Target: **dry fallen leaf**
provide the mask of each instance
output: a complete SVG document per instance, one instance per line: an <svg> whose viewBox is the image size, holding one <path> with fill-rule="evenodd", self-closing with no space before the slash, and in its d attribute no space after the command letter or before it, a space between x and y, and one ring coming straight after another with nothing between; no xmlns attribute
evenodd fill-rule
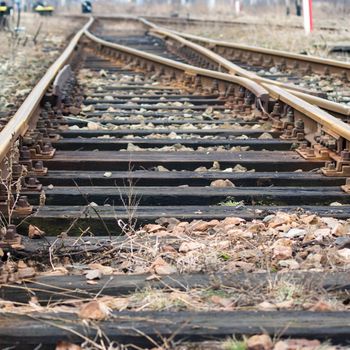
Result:
<svg viewBox="0 0 350 350"><path fill-rule="evenodd" d="M109 308L113 310L117 310L120 311L124 310L128 308L130 302L128 297L116 297L106 296L102 298L101 297L100 302L101 302L107 306Z"/></svg>
<svg viewBox="0 0 350 350"><path fill-rule="evenodd" d="M164 230L164 227L162 225L154 224L148 224L143 227L146 232L152 233L160 230Z"/></svg>
<svg viewBox="0 0 350 350"><path fill-rule="evenodd" d="M276 305L266 301L263 302L257 305L257 309L263 311L273 311L277 310L277 309Z"/></svg>
<svg viewBox="0 0 350 350"><path fill-rule="evenodd" d="M219 188L231 187L235 187L235 186L231 181L227 179L223 180L224 179L219 179L211 182L210 187Z"/></svg>
<svg viewBox="0 0 350 350"><path fill-rule="evenodd" d="M204 244L203 244L196 242L184 242L180 245L179 250L179 252L186 253L190 251L196 250L199 249L203 249L205 247Z"/></svg>
<svg viewBox="0 0 350 350"><path fill-rule="evenodd" d="M344 248L340 250L338 250L338 255L343 259L350 262L350 248Z"/></svg>
<svg viewBox="0 0 350 350"><path fill-rule="evenodd" d="M288 259L292 257L293 252L292 248L293 242L292 240L285 238L284 238L277 240L273 245L273 258L277 260L284 260Z"/></svg>
<svg viewBox="0 0 350 350"><path fill-rule="evenodd" d="M247 222L243 219L238 217L229 217L225 218L222 222L224 225L238 225L242 223L243 223Z"/></svg>
<svg viewBox="0 0 350 350"><path fill-rule="evenodd" d="M69 342L63 341L59 341L56 346L56 349L54 350L82 350L82 348L78 345Z"/></svg>
<svg viewBox="0 0 350 350"><path fill-rule="evenodd" d="M45 234L45 232L40 229L36 226L32 225L29 225L28 233L28 237L31 239L34 239L43 237Z"/></svg>
<svg viewBox="0 0 350 350"><path fill-rule="evenodd" d="M35 276L36 273L34 268L30 267L24 267L26 268L22 268L18 269L17 273L17 277L20 279L30 278Z"/></svg>
<svg viewBox="0 0 350 350"><path fill-rule="evenodd" d="M65 267L61 266L57 267L55 267L55 269L51 271L42 272L38 275L43 276L61 276L68 275L69 273L69 272Z"/></svg>
<svg viewBox="0 0 350 350"><path fill-rule="evenodd" d="M85 304L80 308L78 316L83 319L98 320L105 320L109 315L111 311L110 310L104 303L96 300L94 300Z"/></svg>
<svg viewBox="0 0 350 350"><path fill-rule="evenodd" d="M212 220L208 222L206 221L194 221L190 226L193 231L198 231L202 232L206 231L211 228L216 226L220 222L217 220Z"/></svg>
<svg viewBox="0 0 350 350"><path fill-rule="evenodd" d="M153 269L156 274L161 275L168 275L177 273L177 268L167 263L163 258L159 257L153 262L153 263L151 266L151 270Z"/></svg>
<svg viewBox="0 0 350 350"><path fill-rule="evenodd" d="M222 307L227 308L231 306L233 306L233 301L228 298L221 297L217 295L213 295L210 299L211 302Z"/></svg>
<svg viewBox="0 0 350 350"><path fill-rule="evenodd" d="M27 268L28 266L23 260L19 260L17 264L18 269L20 269Z"/></svg>
<svg viewBox="0 0 350 350"><path fill-rule="evenodd" d="M286 348L281 347L277 348L277 350L285 350L283 349L292 350L296 349L299 350L320 350L321 348L321 344L319 340L313 339L315 340L301 339L287 339L283 341L288 347ZM327 350L325 349L330 349L333 347L325 347L324 349L322 345L322 349ZM275 346L274 350L276 350L276 347L279 342L275 344Z"/></svg>
<svg viewBox="0 0 350 350"><path fill-rule="evenodd" d="M301 217L300 221L308 225L315 222L316 220L317 222L317 218L315 214L310 215Z"/></svg>
<svg viewBox="0 0 350 350"><path fill-rule="evenodd" d="M255 335L247 339L247 346L248 350L271 350L273 347L273 343L269 335L265 334L261 334L263 335Z"/></svg>
<svg viewBox="0 0 350 350"><path fill-rule="evenodd" d="M285 341L278 341L275 345L273 349L274 350L288 350L290 349L288 343Z"/></svg>
<svg viewBox="0 0 350 350"><path fill-rule="evenodd" d="M161 247L161 251L164 252L173 253L177 253L177 250L173 247L170 245L165 245Z"/></svg>
<svg viewBox="0 0 350 350"><path fill-rule="evenodd" d="M104 275L112 275L114 271L114 269L113 268L109 266L105 266L101 264L97 263L93 263L88 265L91 270L98 270Z"/></svg>
<svg viewBox="0 0 350 350"><path fill-rule="evenodd" d="M87 280L90 280L101 279L103 275L101 271L96 269L95 270L91 270L87 271L86 276L85 276Z"/></svg>
<svg viewBox="0 0 350 350"><path fill-rule="evenodd" d="M286 301L279 302L275 304L278 309L291 309L294 305L294 301L292 300L284 300Z"/></svg>
<svg viewBox="0 0 350 350"><path fill-rule="evenodd" d="M320 300L314 304L310 309L310 311L315 311L322 312L333 311L334 308L333 308L331 304L323 300Z"/></svg>

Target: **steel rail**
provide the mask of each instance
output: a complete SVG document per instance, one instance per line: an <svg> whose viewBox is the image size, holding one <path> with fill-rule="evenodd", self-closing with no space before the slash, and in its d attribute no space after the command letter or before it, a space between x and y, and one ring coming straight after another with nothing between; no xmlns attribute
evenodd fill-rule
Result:
<svg viewBox="0 0 350 350"><path fill-rule="evenodd" d="M258 83L275 85L293 93L297 96L302 98L309 103L314 104L329 111L336 113L340 116L344 116L346 117L350 116L350 107L309 94L307 90L299 88L290 84L281 83L265 78L260 77L256 74L244 69L209 49L184 38L191 35L176 32L159 27L155 24L143 18L139 19L147 26L151 28L151 32L170 38L178 42L183 46L186 46L191 49L213 61L220 67L224 67L226 69L232 74L236 74L247 78L253 80ZM343 62L330 60L318 59L320 60L333 62L348 66L350 71L350 64ZM296 55L302 57L304 55ZM207 40L210 42L211 38Z"/></svg>
<svg viewBox="0 0 350 350"><path fill-rule="evenodd" d="M326 65L329 69L345 70L350 75L350 63L329 59L313 56L300 54L277 50L270 49L247 45L234 43L225 41L216 40L195 35L191 34L173 31L175 33L187 39L195 41L209 45L211 49L218 48L226 48L242 50L253 53L258 54L263 54L267 55L272 56L279 59L289 59L307 64L316 64L320 65L323 70Z"/></svg>
<svg viewBox="0 0 350 350"><path fill-rule="evenodd" d="M294 95L301 98L307 102L311 104L315 105L328 111L330 111L336 114L341 118L347 119L350 115L350 108L345 105L322 98L297 91L288 89L284 90L288 91Z"/></svg>
<svg viewBox="0 0 350 350"><path fill-rule="evenodd" d="M260 77L256 74L244 69L225 58L205 47L187 40L180 35L172 31L165 29L152 25L152 29L151 33L159 34L172 39L178 42L183 46L185 46L205 56L215 62L219 66L219 70L222 67L228 70L228 73L242 76L249 79L253 80L259 83L268 83L285 88L301 92L309 91L302 88L297 87L290 84L287 84L270 80L270 79ZM145 24L151 25L151 23L147 21L144 21Z"/></svg>
<svg viewBox="0 0 350 350"><path fill-rule="evenodd" d="M88 22L79 30L59 57L49 68L44 75L33 89L13 116L0 133L0 162L4 159L9 151L14 140L15 140L20 136L24 136L24 135L28 129L28 123L36 112L43 97L58 73L64 66L68 62L84 32L90 27L94 20L93 18L90 18Z"/></svg>
<svg viewBox="0 0 350 350"><path fill-rule="evenodd" d="M224 82L234 83L244 87L253 93L258 98L265 101L268 97L268 94L265 88L250 79L211 70L201 68L169 59L128 47L107 41L97 37L89 31L85 29L85 35L95 43L129 54L157 63L182 71L186 74L194 76L201 76L226 81Z"/></svg>
<svg viewBox="0 0 350 350"><path fill-rule="evenodd" d="M269 92L271 97L281 101L296 109L311 119L312 119L324 127L326 127L347 140L350 140L350 125L335 117L331 115L325 111L315 106L296 96L290 92L273 85L269 84L262 84Z"/></svg>
<svg viewBox="0 0 350 350"><path fill-rule="evenodd" d="M285 103L304 115L311 120L331 130L348 141L350 141L350 125L347 124L323 110L294 95L294 93L268 83L257 84L257 83L246 78L238 77L233 75L195 67L187 64L181 63L152 54L143 52L136 49L130 48L101 39L86 30L85 35L95 43L102 45L108 48L115 49L132 55L159 63L184 71L185 73L205 76L230 82L238 83L247 88L251 91L255 90L263 92L266 97L265 91L269 91L269 95Z"/></svg>
<svg viewBox="0 0 350 350"><path fill-rule="evenodd" d="M193 17L189 18L183 17L177 17L155 16L143 16L148 20L164 24L187 25L207 26L208 24L212 25L225 26L236 26L234 25L243 26L258 26L256 27L272 26L278 28L287 28L285 27L296 29L304 30L304 27L302 25L286 23L271 23L255 22L231 20L225 20L209 19L211 18L204 19ZM319 30L338 31L342 29L340 28L329 26L317 26L314 28Z"/></svg>
<svg viewBox="0 0 350 350"><path fill-rule="evenodd" d="M125 20L140 21L147 27L152 29L153 33L158 33L163 37L170 37L184 45L217 62L220 67L225 67L230 72L258 82L259 83L264 83L273 84L289 91L308 102L326 110L335 113L338 117L345 118L350 117L350 108L342 104L331 101L315 96L308 94L306 90L289 84L285 84L260 77L257 75L246 70L222 57L208 49L185 39L185 37L194 38L199 38L204 41L208 40L208 42L217 42L214 40L183 33L179 33L174 31L161 28L156 24L145 18L140 18L133 16L100 16L97 18L104 20L116 20L114 19ZM275 50L261 49L269 52ZM303 55L296 55L303 58ZM333 61L337 63L339 61Z"/></svg>
<svg viewBox="0 0 350 350"><path fill-rule="evenodd" d="M295 25L287 23L284 24L280 23L264 23L244 21L228 20L203 19L197 18L171 17L151 16L141 16L144 18L155 23L164 25L166 24L197 25L209 25L230 26L234 25L243 26L255 26L262 27L271 25L277 28L285 28L286 26L289 28L304 30L304 27L301 25ZM102 19L113 20L120 19L127 20L129 19L134 20L138 18L137 16L133 15L111 15L99 14L93 17L96 19ZM62 17L66 17L80 19L88 18L88 15L78 14L65 13L61 13L56 16ZM339 31L343 29L329 26L318 26L316 25L315 29L322 30L335 31Z"/></svg>

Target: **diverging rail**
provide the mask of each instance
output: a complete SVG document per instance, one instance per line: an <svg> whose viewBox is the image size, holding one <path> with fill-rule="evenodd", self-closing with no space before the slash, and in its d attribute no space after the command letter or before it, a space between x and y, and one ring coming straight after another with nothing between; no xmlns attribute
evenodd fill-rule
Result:
<svg viewBox="0 0 350 350"><path fill-rule="evenodd" d="M285 89L308 102L316 105L327 110L341 118L348 118L350 115L350 107L343 104L330 101L324 98L318 97L319 94L324 97L325 93L320 93L296 85L292 83L285 83L262 77L255 73L243 68L239 65L232 62L227 58L232 58L232 54L227 54L227 51L219 49L220 45L243 50L247 50L249 54L242 55L239 51L237 57L246 62L251 62L252 67L256 65L264 67L269 67L278 66L282 70L287 68L302 71L302 74L320 73L328 75L334 74L339 75L345 82L349 81L350 67L348 63L308 56L265 49L227 43L199 37L162 28L142 18L140 20L151 29L151 33L158 35L169 41L170 46L174 51L178 52L196 65L206 66L210 69L229 72L229 73L248 78L259 83L264 83L277 86ZM307 68L300 67L297 62L303 65ZM254 53L257 57L253 56Z"/></svg>
<svg viewBox="0 0 350 350"><path fill-rule="evenodd" d="M350 176L348 169L349 130L350 126L332 115L317 107L318 105L339 115L343 118L347 118L350 114L350 108L336 103L300 92L298 88L294 90L287 85L288 89L283 89L286 85L266 79L262 79L199 45L190 42L171 32L145 20L139 19L147 26L152 28L151 32L166 38L171 38L173 45L170 51L179 49L181 55L183 47L191 48L185 56L196 51L203 58L207 66L212 69L216 67L227 69L228 73L216 72L172 61L147 53L142 52L103 40L86 31L86 35L94 42L101 44L101 50L115 57L125 59L127 54L134 56L133 64L139 64L143 60L143 66L150 71L157 71L159 75L165 74L164 65L168 70L167 74L173 79L177 79L176 73L182 72L182 78L186 83L195 87L203 86L214 83L215 87L224 95L230 94L227 82L235 83L237 93L237 87L242 86L259 99L254 101L258 112L272 119L276 129L283 132L282 138L301 142L300 154L307 159L320 160L328 160L327 166L323 171L326 175L337 176ZM252 95L249 96L240 91L241 102L234 101L243 108L250 104ZM275 100L266 105L267 99L266 92L261 87L267 90ZM118 50L121 54L116 54L108 49ZM132 62L129 57L126 62ZM236 74L241 75L239 80ZM303 140L308 141L302 144Z"/></svg>

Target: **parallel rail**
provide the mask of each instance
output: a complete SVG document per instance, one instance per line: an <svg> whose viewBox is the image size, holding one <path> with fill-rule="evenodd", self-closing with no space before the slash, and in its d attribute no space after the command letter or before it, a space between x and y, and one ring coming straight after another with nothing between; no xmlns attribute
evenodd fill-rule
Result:
<svg viewBox="0 0 350 350"><path fill-rule="evenodd" d="M237 55L241 54L245 55L254 54L256 59L257 60L261 59L272 62L277 65L282 63L287 65L287 66L302 70L307 68L316 73L323 74L327 71L327 74L341 74L346 78L350 79L350 63L307 55L303 55L289 52L270 49L223 41L215 40L194 35L185 33L177 33L181 36L188 39L201 44L220 54L229 53L233 55L237 54ZM296 63L300 65L296 67Z"/></svg>
<svg viewBox="0 0 350 350"><path fill-rule="evenodd" d="M230 73L248 78L259 83L275 85L290 91L310 103L318 106L336 114L339 117L348 118L350 115L350 107L315 96L315 92L309 91L303 88L290 84L283 83L260 77L256 74L240 67L226 59L222 47L228 47L250 52L256 54L255 60L272 60L274 65L283 64L292 67L299 61L317 73L324 73L327 69L329 74L334 73L343 75L345 78L350 77L350 64L338 61L319 58L260 48L256 48L243 45L232 44L199 37L184 33L180 33L161 28L154 24L146 20L140 20L150 27L155 34L171 39L174 43L175 49L183 50L185 56L190 54L183 49L186 48L196 53L198 57L193 59L195 62L203 57L206 62L212 63L212 69L224 70Z"/></svg>
<svg viewBox="0 0 350 350"><path fill-rule="evenodd" d="M262 89L255 81L263 82L266 89L274 92L274 97L280 98L282 92L284 102L302 114L306 114L309 119L313 120L316 124L313 129L313 134L318 131L317 123L322 127L331 128L337 134L341 131L341 136L350 141L350 126L340 120L308 103L305 103L299 98L281 90L273 89L273 86L268 79L256 79L256 76L237 67L238 72L244 71L242 74L246 75L243 80L234 75L202 69L176 62L171 62L165 58L156 57L152 54L144 53L112 43L106 41L98 38L92 34L87 29L86 34L90 39L106 48L110 48L134 55L134 56L145 59L151 62L159 63L167 66L173 69L175 68L180 69L185 73L189 74L193 77L203 78L208 77L228 82L233 82L237 83L251 91L259 99L265 102L267 97L266 90ZM220 66L226 67L228 69L235 69L231 63L215 54L209 52L205 49L190 43L184 40L166 30L156 28L154 24L145 23L152 26L155 31L163 35L172 37L179 42L194 48L203 55L213 60ZM343 112L346 116L350 115L350 108L335 105L336 112ZM334 104L323 101L328 108L333 108ZM308 97L304 94L300 94L301 97ZM280 94L276 93L278 90Z"/></svg>
<svg viewBox="0 0 350 350"><path fill-rule="evenodd" d="M267 23L252 22L237 20L227 20L213 19L187 18L183 17L149 16L145 16L146 19L155 23L162 25L175 25L198 26L202 26L207 27L208 25L212 25L222 28L220 27L226 26L230 27L235 26L246 26L263 27L268 25L271 26L271 25L277 28L291 28L303 30L304 29L302 25L294 25L290 23L281 24L277 23ZM316 29L331 31L338 31L342 29L331 26L323 26L325 25L317 26L316 24Z"/></svg>
<svg viewBox="0 0 350 350"><path fill-rule="evenodd" d="M7 154L11 146L19 136L24 136L29 126L33 121L32 119L37 116L40 103L44 95L57 75L70 59L83 35L93 22L91 18L82 29L76 34L67 47L57 60L51 65L43 77L33 89L15 114L1 131L0 136L0 161L2 161Z"/></svg>

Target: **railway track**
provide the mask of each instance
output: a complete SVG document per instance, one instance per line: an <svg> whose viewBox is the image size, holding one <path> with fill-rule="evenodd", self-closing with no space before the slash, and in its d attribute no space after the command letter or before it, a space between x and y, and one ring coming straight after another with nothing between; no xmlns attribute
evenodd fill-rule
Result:
<svg viewBox="0 0 350 350"><path fill-rule="evenodd" d="M145 16L144 18L159 25L169 25L192 26L201 26L205 27L209 25L211 26L215 26L219 28L225 27L240 26L254 26L263 27L267 25L272 26L279 28L284 28L287 26L294 29L298 29L302 30L304 29L302 25L293 25L289 23L282 24L270 23L269 24L244 21L236 20L220 20L193 18L157 16ZM317 29L329 31L339 31L339 28L332 26L321 26L315 28Z"/></svg>
<svg viewBox="0 0 350 350"><path fill-rule="evenodd" d="M256 73L259 77L279 81L284 83L288 83L319 92L321 96L335 102L339 102L349 106L349 77L350 63L321 58L275 50L255 47L214 40L183 33L178 33L183 37L205 46L234 63L245 69Z"/></svg>
<svg viewBox="0 0 350 350"><path fill-rule="evenodd" d="M157 35L163 36L169 43L169 47L173 46L172 50L176 51L195 65L203 65L208 68L227 72L248 78L262 84L275 85L293 93L310 103L318 106L340 117L349 115L349 63L274 50L217 41L184 33L170 32L162 29L150 22L144 20L145 24Z"/></svg>
<svg viewBox="0 0 350 350"><path fill-rule="evenodd" d="M74 38L60 58L48 71L1 133L2 183L0 195L4 224L0 246L3 253L1 272L0 345L21 348L51 348L60 341L69 341L103 349L113 341L126 348L197 346L216 349L223 346L222 341L231 336L250 336L262 333L315 340L328 340L345 348L348 344L349 267L347 221L350 210L346 181L348 175L350 128L346 123L278 87L264 87L249 79L189 65L181 54L169 50L161 38L147 37L139 23L134 29L94 25L91 20Z"/></svg>
<svg viewBox="0 0 350 350"><path fill-rule="evenodd" d="M348 63L308 56L288 53L279 51L222 42L199 37L184 33L179 33L162 28L147 20L133 17L99 17L107 23L114 20L131 21L139 25L143 23L149 30L151 36L160 37L165 41L169 50L188 62L201 67L242 76L262 84L268 84L267 89L272 85L278 86L315 105L327 111L340 118L347 120L350 113L350 108L348 104L348 74L349 67ZM270 70L275 71L275 75L271 74ZM271 94L276 92L269 90ZM234 54L238 57L233 59ZM220 54L215 52L220 50Z"/></svg>

